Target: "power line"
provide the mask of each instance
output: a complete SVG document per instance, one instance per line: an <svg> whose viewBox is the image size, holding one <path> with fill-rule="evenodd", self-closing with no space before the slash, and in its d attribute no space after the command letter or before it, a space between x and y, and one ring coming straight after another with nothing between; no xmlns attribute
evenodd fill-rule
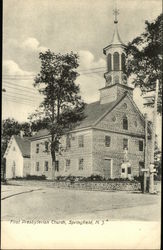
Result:
<svg viewBox="0 0 163 250"><path fill-rule="evenodd" d="M35 89L33 88L20 85L13 82L12 82L5 80L4 83L8 85L14 86L15 88L15 86L21 88L27 89L33 92L35 92Z"/></svg>
<svg viewBox="0 0 163 250"><path fill-rule="evenodd" d="M8 98L7 97L6 101L13 102L26 105L33 106L33 104L31 103L26 102L22 102Z"/></svg>
<svg viewBox="0 0 163 250"><path fill-rule="evenodd" d="M6 77L10 76L17 77L17 76L20 77L24 77L22 78L26 77L30 77L34 76L34 77L38 75L36 74L22 75L15 74L17 75L13 74L3 74L3 76L8 76ZM102 69L106 69L107 68L103 66L101 67L96 67L85 69L78 70L80 71L78 72L83 72L93 70L100 69L104 68Z"/></svg>
<svg viewBox="0 0 163 250"><path fill-rule="evenodd" d="M21 91L18 93L22 93L23 92L24 94L25 89L20 89L16 87L8 86L4 85L4 88L7 89L8 89L8 88L12 90L16 90ZM36 96L38 94L33 92L28 91L29 94Z"/></svg>
<svg viewBox="0 0 163 250"><path fill-rule="evenodd" d="M26 97L30 97L33 98L31 97L35 98L36 98L36 97L40 99L40 96L38 96L31 94L33 95L19 93L15 92L7 91L8 94L19 95L23 97L23 95L26 99Z"/></svg>
<svg viewBox="0 0 163 250"><path fill-rule="evenodd" d="M21 99L26 101L30 101L33 102L37 99L32 99L21 97L17 97L14 95L5 94L5 95L11 97L19 99L17 100Z"/></svg>
<svg viewBox="0 0 163 250"><path fill-rule="evenodd" d="M23 92L26 90L24 89L20 89L15 87L9 86L5 86L4 84L4 86L7 91L7 93L9 93L13 90L17 90L18 92L15 91L11 93L16 94L18 94L16 93L23 95L32 97L36 97L41 98L41 94L40 96L39 93L36 93L28 91L28 93ZM9 87L9 91L8 89Z"/></svg>
<svg viewBox="0 0 163 250"><path fill-rule="evenodd" d="M4 78L8 80L33 80L33 76L35 75L21 76L23 75L3 75L3 79ZM105 67L99 67L97 68L92 68L84 70L80 70L80 71L76 73L87 74L92 74L97 73L104 72L104 70L102 71L90 71L90 70L105 69L107 68ZM86 72L89 71L91 72Z"/></svg>

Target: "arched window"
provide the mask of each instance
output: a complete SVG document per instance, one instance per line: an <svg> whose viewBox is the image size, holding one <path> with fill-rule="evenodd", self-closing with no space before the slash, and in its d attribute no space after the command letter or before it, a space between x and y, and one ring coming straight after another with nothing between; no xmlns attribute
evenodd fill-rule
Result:
<svg viewBox="0 0 163 250"><path fill-rule="evenodd" d="M108 71L109 73L112 69L111 60L111 54L109 53L107 57L107 65Z"/></svg>
<svg viewBox="0 0 163 250"><path fill-rule="evenodd" d="M114 84L120 83L119 82L119 76L117 74L114 78Z"/></svg>
<svg viewBox="0 0 163 250"><path fill-rule="evenodd" d="M115 70L119 70L119 53L117 52L116 51L113 55L114 69Z"/></svg>
<svg viewBox="0 0 163 250"><path fill-rule="evenodd" d="M121 67L123 72L127 71L126 70L125 61L125 55L126 54L122 53L121 58Z"/></svg>
<svg viewBox="0 0 163 250"><path fill-rule="evenodd" d="M124 116L123 119L123 128L124 130L128 130L128 120L126 116Z"/></svg>

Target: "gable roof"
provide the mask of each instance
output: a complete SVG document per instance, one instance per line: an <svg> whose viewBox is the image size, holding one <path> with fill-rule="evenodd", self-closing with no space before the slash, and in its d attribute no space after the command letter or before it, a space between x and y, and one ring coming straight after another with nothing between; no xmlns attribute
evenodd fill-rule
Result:
<svg viewBox="0 0 163 250"><path fill-rule="evenodd" d="M100 101L99 101L92 103L88 104L85 109L85 114L86 118L80 122L80 124L74 129L78 129L91 126L94 125L107 111L107 113L111 111L126 95L127 94L125 94L121 96L114 101L110 103L102 104L100 104Z"/></svg>
<svg viewBox="0 0 163 250"><path fill-rule="evenodd" d="M36 139L40 137L48 136L50 133L48 130L49 129L40 129L37 133L30 138L30 140L32 140Z"/></svg>
<svg viewBox="0 0 163 250"><path fill-rule="evenodd" d="M126 93L118 97L117 100L114 101L109 103L104 104L100 104L100 101L97 101L86 105L85 108L84 113L85 117L82 121L78 123L72 131L75 130L87 128L92 127L94 126L110 112L126 97L130 100L132 104L135 108L135 110L139 115L143 122L144 122L144 117L133 100L127 92ZM46 129L41 129L36 135L32 136L31 140L34 140L38 138L45 137L49 135L49 131Z"/></svg>
<svg viewBox="0 0 163 250"><path fill-rule="evenodd" d="M27 140L27 137L22 138L19 136L14 135L13 137L15 140L21 152L23 157L31 158L30 157L30 144L29 137Z"/></svg>

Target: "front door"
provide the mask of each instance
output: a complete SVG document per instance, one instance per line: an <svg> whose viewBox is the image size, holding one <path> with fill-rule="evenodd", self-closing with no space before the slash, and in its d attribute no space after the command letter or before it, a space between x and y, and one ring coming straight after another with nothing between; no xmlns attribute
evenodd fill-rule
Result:
<svg viewBox="0 0 163 250"><path fill-rule="evenodd" d="M107 179L112 178L112 159L105 159L104 162L104 177Z"/></svg>

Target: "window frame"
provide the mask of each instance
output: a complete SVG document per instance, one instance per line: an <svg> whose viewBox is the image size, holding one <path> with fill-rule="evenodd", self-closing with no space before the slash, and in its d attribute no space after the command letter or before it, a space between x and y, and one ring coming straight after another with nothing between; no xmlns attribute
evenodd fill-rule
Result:
<svg viewBox="0 0 163 250"><path fill-rule="evenodd" d="M45 151L48 152L49 150L49 141L45 141Z"/></svg>
<svg viewBox="0 0 163 250"><path fill-rule="evenodd" d="M105 135L105 147L111 147L111 136L107 135ZM109 138L109 141L106 140ZM108 144L106 143L109 142Z"/></svg>
<svg viewBox="0 0 163 250"><path fill-rule="evenodd" d="M44 163L44 169L47 173L49 170L49 163L50 162L46 161ZM46 165L46 163L47 163L47 164ZM47 169L46 170L46 168L47 168Z"/></svg>
<svg viewBox="0 0 163 250"><path fill-rule="evenodd" d="M128 130L128 120L127 116L123 116L123 130Z"/></svg>
<svg viewBox="0 0 163 250"><path fill-rule="evenodd" d="M39 162L36 162L36 172L39 172L40 170L40 166Z"/></svg>
<svg viewBox="0 0 163 250"><path fill-rule="evenodd" d="M127 149L128 151L129 147L129 139L127 138L123 138L123 150ZM124 144L125 140L127 143L127 147L125 147L125 142Z"/></svg>
<svg viewBox="0 0 163 250"><path fill-rule="evenodd" d="M113 70L115 71L119 71L120 69L120 56L119 52L114 52L113 57Z"/></svg>
<svg viewBox="0 0 163 250"><path fill-rule="evenodd" d="M84 158L79 158L78 167L79 170L83 170L84 168Z"/></svg>
<svg viewBox="0 0 163 250"><path fill-rule="evenodd" d="M144 150L144 141L143 140L139 140L139 152L143 152Z"/></svg>
<svg viewBox="0 0 163 250"><path fill-rule="evenodd" d="M38 154L40 149L40 146L39 145L41 144L37 143L36 146L36 154Z"/></svg>
<svg viewBox="0 0 163 250"><path fill-rule="evenodd" d="M66 138L66 149L70 149L71 147L71 139L69 135L67 135Z"/></svg>
<svg viewBox="0 0 163 250"><path fill-rule="evenodd" d="M131 176L132 171L131 170L131 166L129 167L127 167L127 174L129 175L130 174ZM130 170L130 171L129 172L129 170Z"/></svg>
<svg viewBox="0 0 163 250"><path fill-rule="evenodd" d="M78 138L78 146L79 148L83 148L84 146L84 135L79 135ZM82 138L82 139L81 140L81 138Z"/></svg>
<svg viewBox="0 0 163 250"><path fill-rule="evenodd" d="M66 171L70 169L71 164L71 160L70 159L66 159L65 166L66 164Z"/></svg>
<svg viewBox="0 0 163 250"><path fill-rule="evenodd" d="M59 161L57 159L55 162L55 171L58 172L59 172ZM57 163L57 164L56 165L56 163Z"/></svg>

